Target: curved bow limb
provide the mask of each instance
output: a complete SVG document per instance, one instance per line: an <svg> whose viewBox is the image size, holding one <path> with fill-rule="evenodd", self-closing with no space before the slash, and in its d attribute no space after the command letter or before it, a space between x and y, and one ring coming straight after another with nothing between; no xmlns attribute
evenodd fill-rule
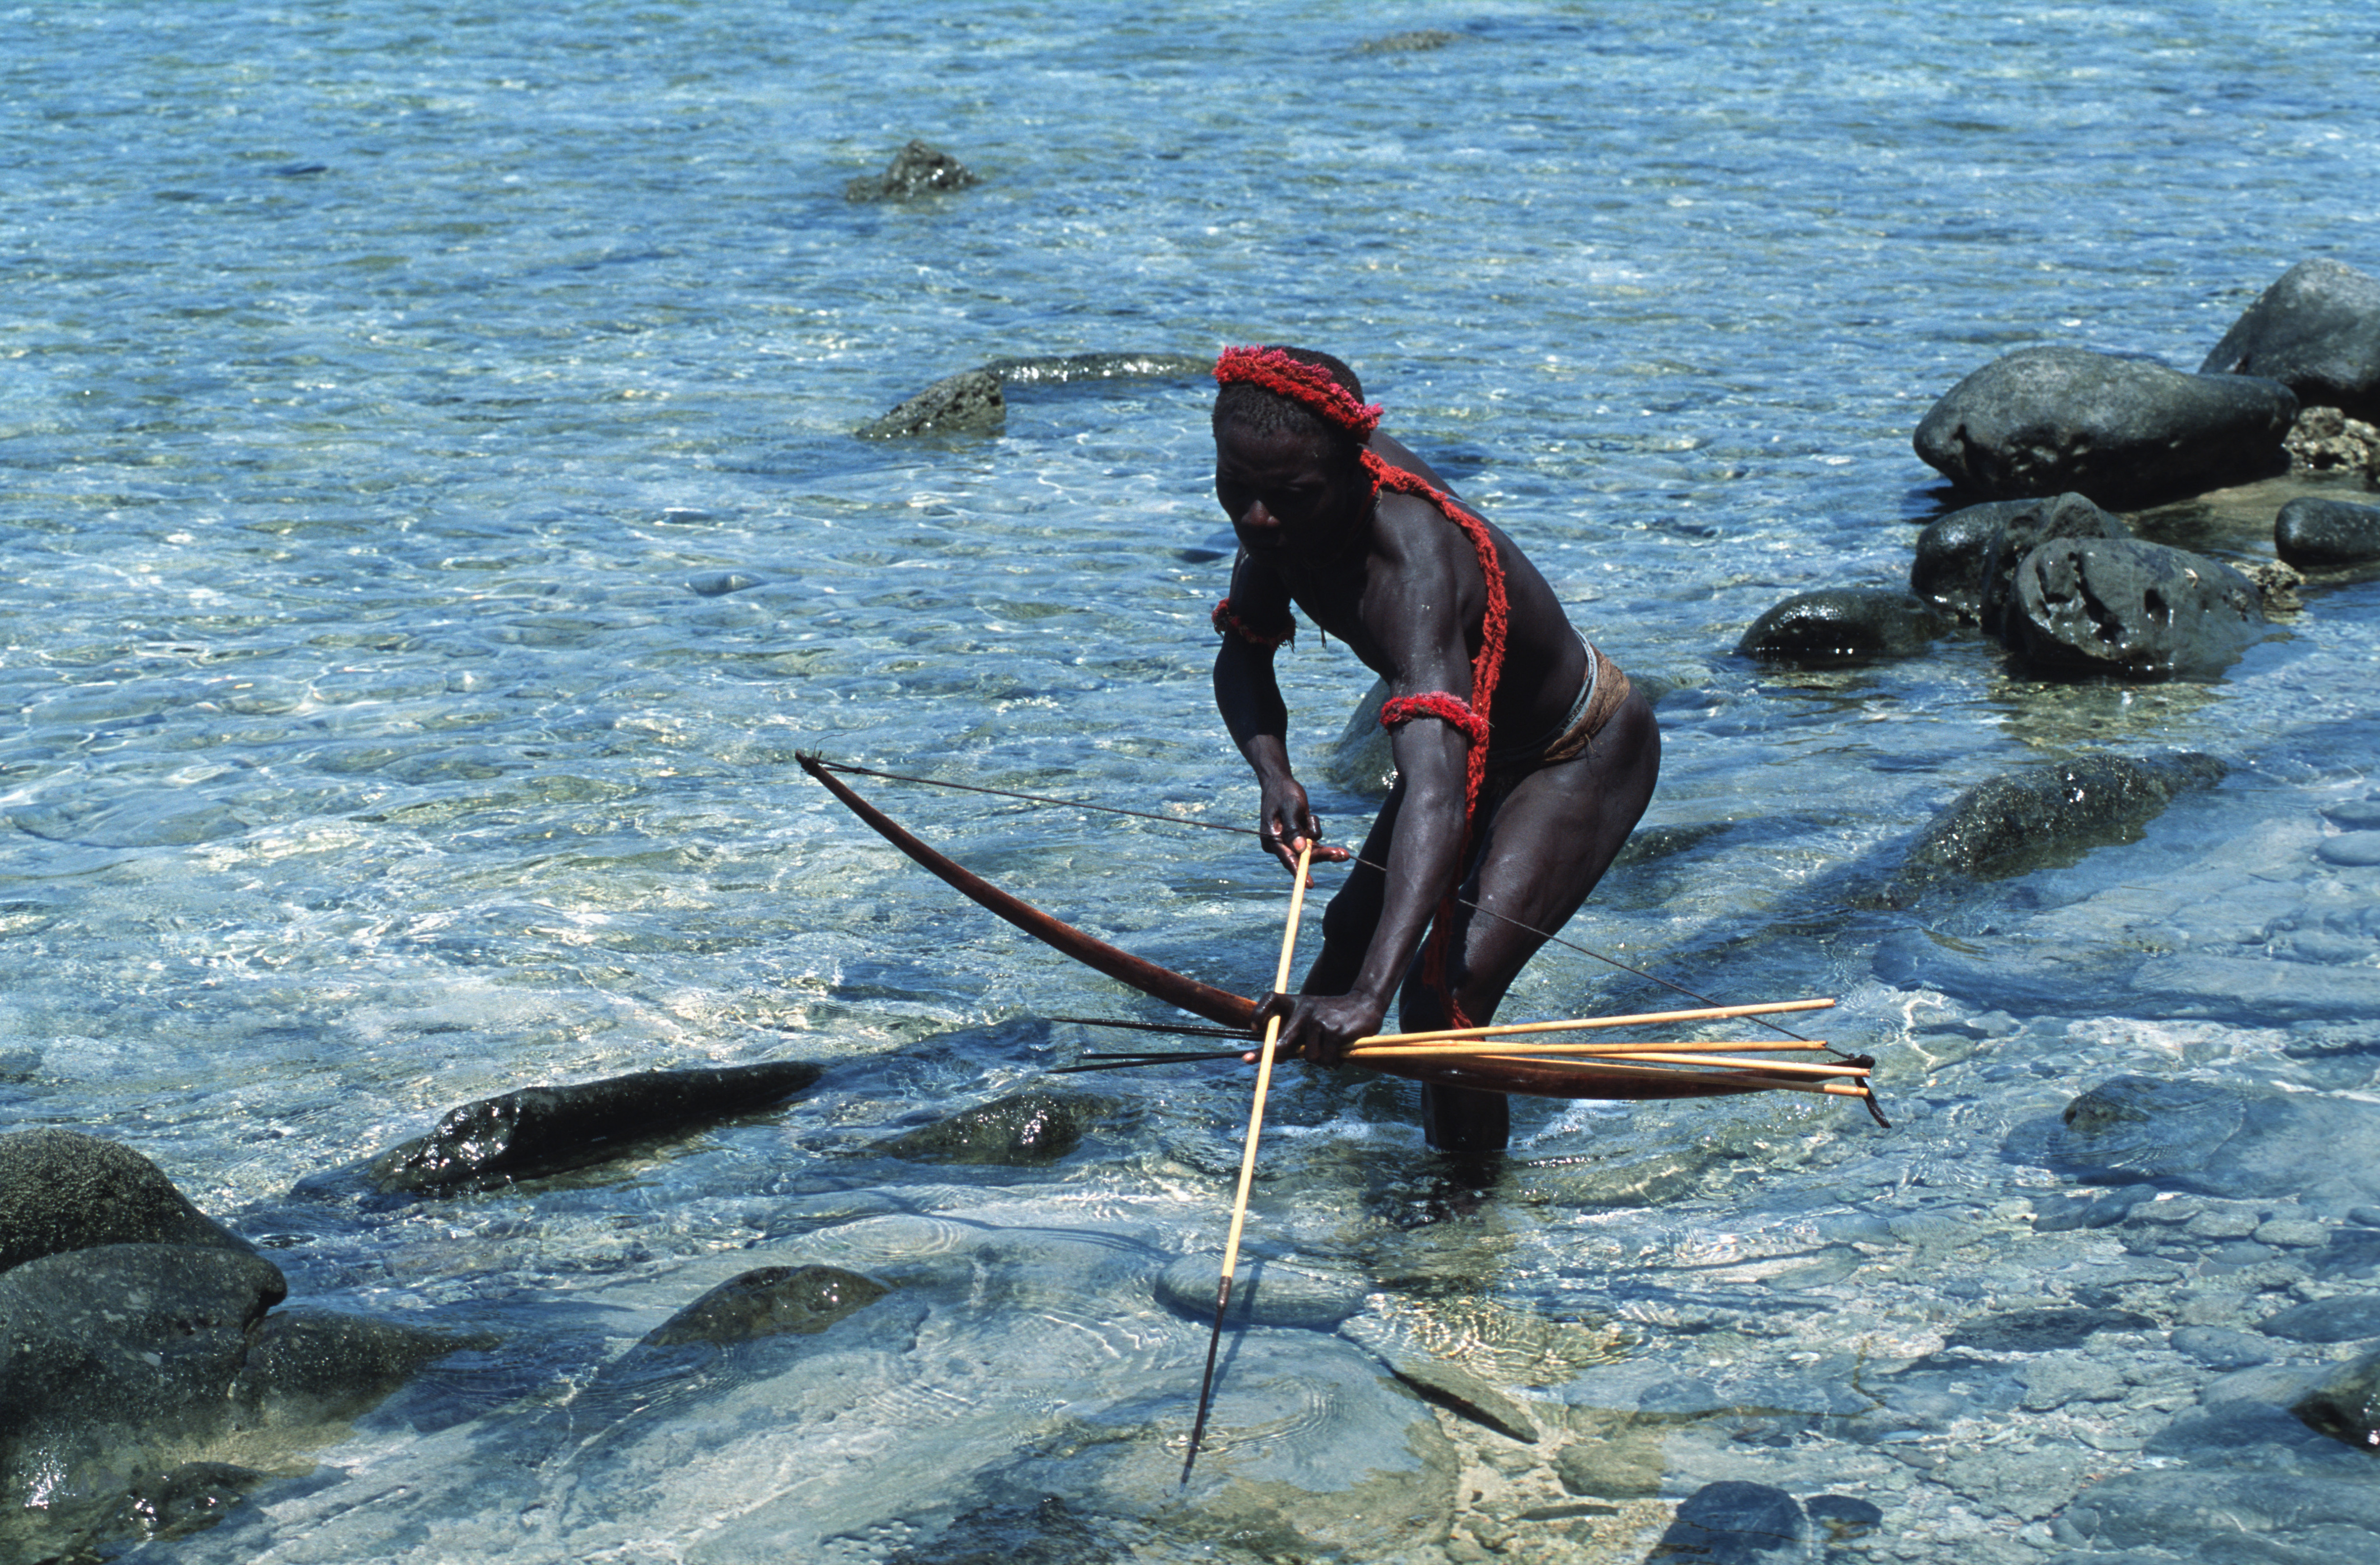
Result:
<svg viewBox="0 0 2380 1565"><path fill-rule="evenodd" d="M797 764L874 830L913 860L983 908L1052 948L1142 993L1224 1026L1253 1032L1257 1002L1172 971L1100 940L1038 910L978 876L918 839L832 776L820 755L797 752Z"/></svg>

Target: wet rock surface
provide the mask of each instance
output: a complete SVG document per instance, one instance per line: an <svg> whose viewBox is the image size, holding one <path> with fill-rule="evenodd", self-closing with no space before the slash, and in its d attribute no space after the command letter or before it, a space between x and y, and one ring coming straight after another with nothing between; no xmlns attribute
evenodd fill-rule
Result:
<svg viewBox="0 0 2380 1565"><path fill-rule="evenodd" d="M944 1163L1026 1167L1054 1162L1074 1150L1100 1107L1099 1099L1034 1089L1006 1096L881 1143L878 1149L898 1158Z"/></svg>
<svg viewBox="0 0 2380 1565"><path fill-rule="evenodd" d="M876 175L853 177L844 187L844 198L851 202L905 202L965 189L978 182L976 176L953 156L921 141L912 140L896 153L884 170Z"/></svg>
<svg viewBox="0 0 2380 1565"><path fill-rule="evenodd" d="M936 381L879 418L853 432L857 438L886 439L932 434L977 434L997 429L1004 421L1006 410L1002 377L989 370L975 368Z"/></svg>
<svg viewBox="0 0 2380 1565"><path fill-rule="evenodd" d="M2380 1351L2374 1351L2325 1374L2291 1405L2291 1412L2310 1427L2362 1452L2380 1459Z"/></svg>
<svg viewBox="0 0 2380 1565"><path fill-rule="evenodd" d="M1740 654L1772 661L1827 664L1919 654L1949 629L1949 622L1937 610L1912 593L1896 590L1847 588L1799 593L1765 611L1746 630L1734 650Z"/></svg>
<svg viewBox="0 0 2380 1565"><path fill-rule="evenodd" d="M2380 420L2380 279L2335 261L2316 258L2294 264L2268 287L2227 332L2201 366L2204 373L2265 376L2283 383L2307 406L2336 407L2350 417L2367 422Z"/></svg>
<svg viewBox="0 0 2380 1565"><path fill-rule="evenodd" d="M691 1127L770 1107L817 1082L821 1068L807 1062L776 1063L639 1073L568 1085L528 1087L450 1109L430 1134L390 1148L365 1165L365 1177L380 1192L420 1194L533 1178L600 1163Z"/></svg>
<svg viewBox="0 0 2380 1565"><path fill-rule="evenodd" d="M218 1434L229 1419L228 1392L244 1362L252 1328L287 1291L279 1269L261 1257L218 1248L123 1243L46 1256L0 1276L0 1329L9 1351L0 1368L0 1491L11 1505L79 1505L106 1499L165 1449Z"/></svg>
<svg viewBox="0 0 2380 1565"><path fill-rule="evenodd" d="M747 1271L707 1291L643 1339L647 1346L662 1347L696 1342L722 1345L785 1334L815 1335L884 1296L889 1289L875 1280L836 1266L769 1266Z"/></svg>
<svg viewBox="0 0 2380 1565"><path fill-rule="evenodd" d="M1961 488L1993 499L2080 492L2105 507L2192 493L2257 476L2285 463L2280 446L2298 411L2297 398L2279 382L2245 375L2188 375L2149 360L2113 357L2073 348L2047 347L2018 350L1970 374L1944 396L1922 420L1913 437L1917 456Z"/></svg>
<svg viewBox="0 0 2380 1565"><path fill-rule="evenodd" d="M1965 623L1974 623L1980 605L1984 563L1992 540L2004 519L2024 512L2038 502L2022 499L1986 502L1960 508L1928 524L1920 533L1913 548L1910 584L1912 592L1940 611Z"/></svg>
<svg viewBox="0 0 2380 1565"><path fill-rule="evenodd" d="M2275 546L2282 559L2294 567L2310 569L2359 566L2380 562L2380 507L2340 501L2301 497L2288 502L2276 518Z"/></svg>
<svg viewBox="0 0 2380 1565"><path fill-rule="evenodd" d="M1974 615L1986 635L2003 636L2020 568L2038 547L2055 539L2131 539L2131 533L2123 521L2080 495L2067 494L2026 506L2002 520L1986 541L1978 572Z"/></svg>
<svg viewBox="0 0 2380 1565"><path fill-rule="evenodd" d="M937 380L885 414L853 432L857 438L877 439L984 434L1002 427L1007 413L1006 387L1038 388L1129 380L1203 378L1211 372L1212 360L1203 356L1156 352L1104 351L1061 355L1003 357Z"/></svg>
<svg viewBox="0 0 2380 1565"><path fill-rule="evenodd" d="M2137 840L2144 827L2182 793L2214 788L2228 770L2216 756L2188 753L2149 759L2097 754L1989 779L1961 793L1925 827L1904 859L1900 880L1905 889L1949 876L1990 877L2020 874L2049 864L2070 863L2094 848Z"/></svg>
<svg viewBox="0 0 2380 1565"><path fill-rule="evenodd" d="M2003 628L2003 639L2019 659L2036 669L2130 679L2212 676L2228 667L2267 630L2260 595L2254 583L2229 567L2190 552L2139 541L2061 539L2046 544L2023 557Z"/></svg>
<svg viewBox="0 0 2380 1565"><path fill-rule="evenodd" d="M204 1246L248 1252L254 1247L199 1211L148 1158L122 1143L60 1129L36 1129L0 1135L0 1272L45 1255L103 1245L131 1243Z"/></svg>

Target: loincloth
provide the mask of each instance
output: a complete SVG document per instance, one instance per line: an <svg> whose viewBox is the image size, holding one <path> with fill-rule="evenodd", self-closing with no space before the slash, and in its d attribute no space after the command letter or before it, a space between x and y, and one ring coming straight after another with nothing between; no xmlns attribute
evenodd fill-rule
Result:
<svg viewBox="0 0 2380 1565"><path fill-rule="evenodd" d="M1586 644L1586 668L1581 690L1562 727L1540 740L1507 748L1491 748L1485 763L1489 775L1509 783L1528 772L1571 760L1588 751L1593 741L1633 690L1625 673L1597 648Z"/></svg>

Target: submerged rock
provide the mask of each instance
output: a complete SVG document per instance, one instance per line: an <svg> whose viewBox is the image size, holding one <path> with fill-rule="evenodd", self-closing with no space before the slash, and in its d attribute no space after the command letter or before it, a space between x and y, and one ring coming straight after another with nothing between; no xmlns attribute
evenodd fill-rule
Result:
<svg viewBox="0 0 2380 1565"><path fill-rule="evenodd" d="M1005 357L938 380L878 419L854 431L856 437L872 439L986 432L999 428L1006 417L1005 385L1059 385L1088 381L1203 377L1211 371L1212 361L1207 357L1167 353L1089 352L1068 355Z"/></svg>
<svg viewBox="0 0 2380 1565"><path fill-rule="evenodd" d="M2217 675L2265 632L2267 625L2256 584L2228 566L2180 549L2132 540L2055 539L2029 554L2019 568L2002 638L2011 652L2034 667L2137 679Z"/></svg>
<svg viewBox="0 0 2380 1565"><path fill-rule="evenodd" d="M1399 54L1434 51L1456 41L1458 34L1439 29L1423 29L1394 33L1356 44L1354 52L1359 55Z"/></svg>
<svg viewBox="0 0 2380 1565"><path fill-rule="evenodd" d="M1946 1337L1946 1347L1977 1349L1991 1351L2043 1352L2081 1346L2098 1331L2133 1332L2154 1329L2153 1320L2130 1311L2060 1306L2003 1312L1965 1321Z"/></svg>
<svg viewBox="0 0 2380 1565"><path fill-rule="evenodd" d="M2342 1561L2380 1557L2380 1496L2366 1474L2290 1471L2277 1464L2261 1472L2193 1465L2127 1472L2086 1488L2069 1504L2054 1527L2067 1558L2107 1560L2112 1565L2159 1559L2222 1559L2205 1546L2217 1535L2250 1540L2230 1558L2242 1561ZM2161 1552L2178 1546L2187 1552L2178 1555Z"/></svg>
<svg viewBox="0 0 2380 1565"><path fill-rule="evenodd" d="M2245 1121L2246 1103L2238 1092L2218 1084L2186 1080L2169 1081L2130 1074L2110 1078L2074 1098L2059 1115L2061 1132L2054 1134L2048 1150L2053 1165L2095 1180L2156 1179L2194 1172L2207 1167Z"/></svg>
<svg viewBox="0 0 2380 1565"><path fill-rule="evenodd" d="M2277 517L2275 533L2276 551L2286 563L2302 569L2350 567L2380 562L2380 507L2301 495L2285 504Z"/></svg>
<svg viewBox="0 0 2380 1565"><path fill-rule="evenodd" d="M2317 1300L2287 1308L2264 1320L2258 1328L2268 1336L2299 1342L2325 1344L2380 1338L2380 1296L2362 1295Z"/></svg>
<svg viewBox="0 0 2380 1565"><path fill-rule="evenodd" d="M960 1164L1032 1166L1054 1162L1072 1151L1080 1142L1085 1127L1100 1107L1095 1099L1034 1089L1012 1094L882 1143L878 1150L906 1159Z"/></svg>
<svg viewBox="0 0 2380 1565"><path fill-rule="evenodd" d="M260 1256L218 1247L136 1243L107 1245L43 1256L0 1277L0 1500L10 1507L90 1502L118 1494L135 1473L166 1465L160 1457L177 1445L203 1440L224 1428L232 1411L228 1393L247 1356L250 1331L287 1290L279 1269Z"/></svg>
<svg viewBox="0 0 2380 1565"><path fill-rule="evenodd" d="M1803 663L1833 663L1918 654L1949 628L1942 616L1916 595L1898 589L1824 589L1790 597L1759 616L1734 648L1739 654L1761 659Z"/></svg>
<svg viewBox="0 0 2380 1565"><path fill-rule="evenodd" d="M1681 1504L1675 1519L1646 1559L1646 1565L1669 1561L1707 1562L1711 1565L1782 1565L1783 1560L1799 1560L1805 1555L1811 1525L1800 1503L1784 1491L1766 1485L1742 1481L1724 1481L1705 1486Z"/></svg>
<svg viewBox="0 0 2380 1565"><path fill-rule="evenodd" d="M1106 1552L1082 1556L1083 1565L1131 1557L1135 1528L1157 1524L1164 1558L1278 1558L1378 1560L1436 1558L1451 1524L1462 1462L1426 1405L1387 1375L1371 1355L1337 1338L1257 1332L1232 1341L1230 1367L1219 1375L1208 1433L1186 1497L1182 1486L1183 1409L1197 1390L1195 1361L1185 1375L1161 1375L1140 1395L1092 1409L1025 1454L1020 1464L978 1482L1017 1513L1041 1496L1062 1495L1071 1511L1105 1536ZM976 1541L949 1534L914 1558L941 1564L969 1557ZM1042 1558L1024 1552L1002 1561Z"/></svg>
<svg viewBox="0 0 2380 1565"><path fill-rule="evenodd" d="M213 1525L252 1491L272 1480L267 1473L234 1463L197 1460L181 1464L163 1473L140 1476L134 1481L113 1524L98 1529L102 1536L136 1534L153 1541L183 1537Z"/></svg>
<svg viewBox="0 0 2380 1565"><path fill-rule="evenodd" d="M430 1134L387 1150L366 1164L366 1177L382 1192L426 1192L494 1181L535 1177L605 1161L646 1142L696 1125L769 1107L816 1082L822 1068L808 1062L774 1062L744 1066L644 1072L570 1085L530 1087L449 1110Z"/></svg>
<svg viewBox="0 0 2380 1565"><path fill-rule="evenodd" d="M2304 404L2338 408L2350 418L2380 422L2380 279L2334 261L2316 259L2292 265L2251 305L2207 356L2201 373L2261 376L2281 382Z"/></svg>
<svg viewBox="0 0 2380 1565"><path fill-rule="evenodd" d="M1004 420L1005 407L1002 378L989 370L976 369L948 376L932 384L880 417L853 432L857 438L879 439L989 431L999 427Z"/></svg>
<svg viewBox="0 0 2380 1565"><path fill-rule="evenodd" d="M2309 1427L2369 1454L2380 1457L2380 1350L2376 1350L2336 1369L2300 1398L2289 1410Z"/></svg>
<svg viewBox="0 0 2380 1565"><path fill-rule="evenodd" d="M2380 1187L2380 1118L2360 1102L2269 1086L2122 1074L2098 1083L2075 1098L2059 1116L2019 1123L2008 1136L2007 1155L2088 1183L2147 1182L2169 1190L2236 1200L2292 1199L2313 1206L2369 1201ZM2158 1207L2137 1204L2123 1219L2133 1223Z"/></svg>
<svg viewBox="0 0 2380 1565"><path fill-rule="evenodd" d="M2151 360L2115 357L2067 347L2040 347L2010 353L1963 378L1925 414L1913 436L1916 454L1959 486L1992 497L2039 496L2074 490L2106 506L2190 494L2261 475L2282 464L2281 442L2297 414L2297 398L2277 381L2234 374L2187 375Z"/></svg>
<svg viewBox="0 0 2380 1565"><path fill-rule="evenodd" d="M722 1345L786 1334L817 1334L891 1291L884 1284L835 1266L811 1265L794 1267L779 1265L750 1270L710 1289L642 1339L644 1346L663 1347L698 1342Z"/></svg>
<svg viewBox="0 0 2380 1565"><path fill-rule="evenodd" d="M1463 1418L1520 1443L1536 1444L1540 1438L1539 1429L1524 1405L1462 1366L1423 1355L1402 1354L1384 1360L1391 1374L1427 1401L1445 1408Z"/></svg>
<svg viewBox="0 0 2380 1565"><path fill-rule="evenodd" d="M0 1272L42 1256L98 1246L124 1244L191 1245L252 1253L251 1245L199 1211L146 1156L121 1143L61 1129L36 1129L0 1135Z"/></svg>
<svg viewBox="0 0 2380 1565"><path fill-rule="evenodd" d="M1224 1321L1227 1328L1249 1326L1330 1330L1363 1310L1368 1288L1365 1280L1242 1253ZM1196 1322L1209 1323L1214 1319L1220 1256L1213 1253L1193 1253L1170 1263L1156 1279L1155 1295L1161 1302Z"/></svg>
<svg viewBox="0 0 2380 1565"><path fill-rule="evenodd" d="M2225 764L2212 755L2186 752L2168 757L2139 759L2102 754L1994 777L1967 789L1934 817L1911 849L1900 873L1905 883L1952 875L1999 879L2047 865L2071 863L2094 848L2137 841L2144 829L2180 793L2215 787L2228 773Z"/></svg>
<svg viewBox="0 0 2380 1565"><path fill-rule="evenodd" d="M250 1335L242 1362L226 1396L249 1426L266 1423L277 1428L341 1424L360 1416L412 1380L424 1366L465 1348L494 1348L498 1339L490 1336L468 1336L330 1311L289 1310L267 1315Z"/></svg>
<svg viewBox="0 0 2380 1565"><path fill-rule="evenodd" d="M977 177L953 156L917 139L906 143L880 174L853 177L844 187L845 201L855 203L913 200L923 196L965 189L978 182Z"/></svg>

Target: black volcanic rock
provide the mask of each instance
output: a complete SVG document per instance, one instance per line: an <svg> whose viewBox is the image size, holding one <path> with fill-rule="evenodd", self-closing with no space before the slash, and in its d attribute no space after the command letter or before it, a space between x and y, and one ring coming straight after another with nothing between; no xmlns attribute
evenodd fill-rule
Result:
<svg viewBox="0 0 2380 1565"><path fill-rule="evenodd" d="M2280 381L2306 406L2338 408L2350 419L2380 422L2380 279L2334 261L2310 259L2292 267L2269 287L2230 328L2202 365L2202 373L2255 375Z"/></svg>
<svg viewBox="0 0 2380 1565"><path fill-rule="evenodd" d="M2380 561L2380 507L2303 495L2286 503L2276 519L2275 547L2281 559L2294 568L2312 569L2350 567Z"/></svg>
<svg viewBox="0 0 2380 1565"><path fill-rule="evenodd" d="M2298 412L2298 399L2278 381L2239 375L2188 375L2150 360L2111 356L2067 347L2040 347L2013 352L1969 374L1942 397L1920 422L1912 441L1918 456L1961 488L1987 497L2022 497L2075 491L2106 507L2183 495L2259 476L2285 465L2281 444Z"/></svg>
<svg viewBox="0 0 2380 1565"><path fill-rule="evenodd" d="M1896 589L1840 588L1799 593L1767 609L1745 632L1735 648L1737 654L1765 660L1823 664L1912 654L1922 651L1949 628L1946 618L1912 593Z"/></svg>
<svg viewBox="0 0 2380 1565"><path fill-rule="evenodd" d="M845 200L854 203L910 201L928 195L963 190L978 182L977 177L953 156L921 141L914 140L904 145L880 175L857 177L845 183Z"/></svg>
<svg viewBox="0 0 2380 1565"><path fill-rule="evenodd" d="M2002 641L2020 660L2036 669L2139 679L2211 676L2221 672L2266 630L2257 586L2230 567L2186 551L2134 540L2060 537L2032 551L2019 568L2002 625Z"/></svg>

